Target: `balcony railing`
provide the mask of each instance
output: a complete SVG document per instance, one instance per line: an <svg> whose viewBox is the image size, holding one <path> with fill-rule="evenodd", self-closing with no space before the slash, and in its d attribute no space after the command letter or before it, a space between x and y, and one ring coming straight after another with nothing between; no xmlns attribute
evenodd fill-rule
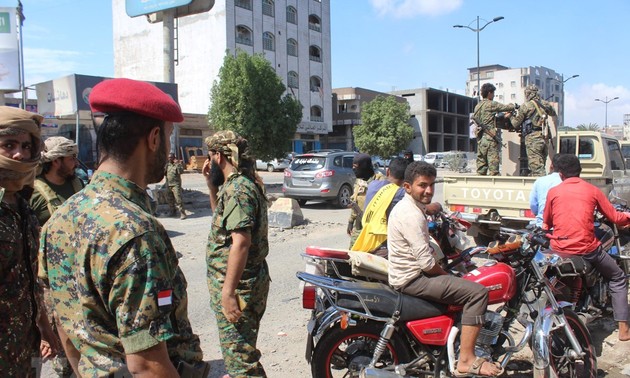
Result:
<svg viewBox="0 0 630 378"><path fill-rule="evenodd" d="M321 26L320 24L310 23L309 24L309 29L312 30L316 31L321 32Z"/></svg>
<svg viewBox="0 0 630 378"><path fill-rule="evenodd" d="M321 56L310 55L309 57L311 61L321 62L322 61Z"/></svg>

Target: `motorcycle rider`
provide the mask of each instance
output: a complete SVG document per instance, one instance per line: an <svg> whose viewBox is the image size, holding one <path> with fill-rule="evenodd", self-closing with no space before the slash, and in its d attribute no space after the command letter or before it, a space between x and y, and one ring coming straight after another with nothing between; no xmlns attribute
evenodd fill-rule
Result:
<svg viewBox="0 0 630 378"><path fill-rule="evenodd" d="M430 204L434 193L434 186L437 174L435 167L425 162L413 162L406 168L404 179L405 196L393 209L390 214L387 234L389 255L389 283L394 289L403 293L439 303L459 305L463 305L460 354L455 376L498 376L504 371L501 367L484 358L475 356L474 346L484 320L488 301L488 291L483 285L450 275L437 263L429 243L429 234L426 216L426 206Z"/></svg>
<svg viewBox="0 0 630 378"><path fill-rule="evenodd" d="M595 209L602 213L607 219L621 226L630 224L630 213L618 212L598 188L580 178L581 166L577 156L570 154L558 154L554 160L554 166L563 182L549 190L543 216L543 229L554 230L551 239L551 248L561 256L579 256L594 266L605 279L609 280L609 287L612 294L613 317L619 324L619 341L630 341L630 329L628 323L629 310L627 298L628 294L628 284L625 274L610 255L602 249L601 243L596 237L594 231L594 213Z"/></svg>

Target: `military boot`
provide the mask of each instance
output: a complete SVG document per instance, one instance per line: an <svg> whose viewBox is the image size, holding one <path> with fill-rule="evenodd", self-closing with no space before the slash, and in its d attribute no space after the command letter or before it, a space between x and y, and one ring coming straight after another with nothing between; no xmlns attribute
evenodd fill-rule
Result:
<svg viewBox="0 0 630 378"><path fill-rule="evenodd" d="M180 212L180 219L183 220L187 218L187 214L186 214L185 210L182 209Z"/></svg>

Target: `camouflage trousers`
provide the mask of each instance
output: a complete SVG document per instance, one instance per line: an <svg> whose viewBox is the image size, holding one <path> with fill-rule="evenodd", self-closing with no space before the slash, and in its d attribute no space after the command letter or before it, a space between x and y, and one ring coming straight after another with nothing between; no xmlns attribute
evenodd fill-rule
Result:
<svg viewBox="0 0 630 378"><path fill-rule="evenodd" d="M491 139L483 137L478 142L478 147L476 164L477 168L477 174L495 176L499 175L499 146L497 142Z"/></svg>
<svg viewBox="0 0 630 378"><path fill-rule="evenodd" d="M167 191L167 199L169 207L171 212L174 213L176 207L182 214L184 211L183 203L182 200L182 189L181 185L176 185L170 186L169 184Z"/></svg>
<svg viewBox="0 0 630 378"><path fill-rule="evenodd" d="M525 139L526 150L528 162L528 167L530 172L530 176L543 176L547 174L545 168L548 151L547 144L542 135L542 131L534 131L526 136Z"/></svg>
<svg viewBox="0 0 630 378"><path fill-rule="evenodd" d="M261 320L266 308L270 279L266 263L259 276L249 280L241 280L237 289L237 293L247 304L238 322L232 324L227 320L222 311L221 300L222 287L217 281L216 285L209 283L209 288L211 300L211 306L216 316L222 353L226 369L231 378L266 377L265 371L260 361L261 353L256 347L257 339Z"/></svg>
<svg viewBox="0 0 630 378"><path fill-rule="evenodd" d="M35 329L28 330L28 325L17 329L3 327L3 333L0 337L0 370L2 377L40 377L42 361L40 355L39 332Z"/></svg>

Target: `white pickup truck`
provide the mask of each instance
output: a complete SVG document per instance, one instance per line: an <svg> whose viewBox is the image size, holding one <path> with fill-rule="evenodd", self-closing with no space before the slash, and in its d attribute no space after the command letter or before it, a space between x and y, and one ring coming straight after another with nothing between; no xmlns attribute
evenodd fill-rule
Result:
<svg viewBox="0 0 630 378"><path fill-rule="evenodd" d="M460 212L464 218L473 224L468 233L475 238L476 243L485 245L492 239L501 226L516 228L523 228L536 216L531 211L529 205L529 196L536 177L459 175L448 175L444 176L444 202L450 210ZM626 171L619 141L615 137L597 132L577 131L558 132L555 142L556 152L576 154L579 158L582 168L581 177L595 185L608 195L614 190L614 195L630 202L630 172Z"/></svg>

